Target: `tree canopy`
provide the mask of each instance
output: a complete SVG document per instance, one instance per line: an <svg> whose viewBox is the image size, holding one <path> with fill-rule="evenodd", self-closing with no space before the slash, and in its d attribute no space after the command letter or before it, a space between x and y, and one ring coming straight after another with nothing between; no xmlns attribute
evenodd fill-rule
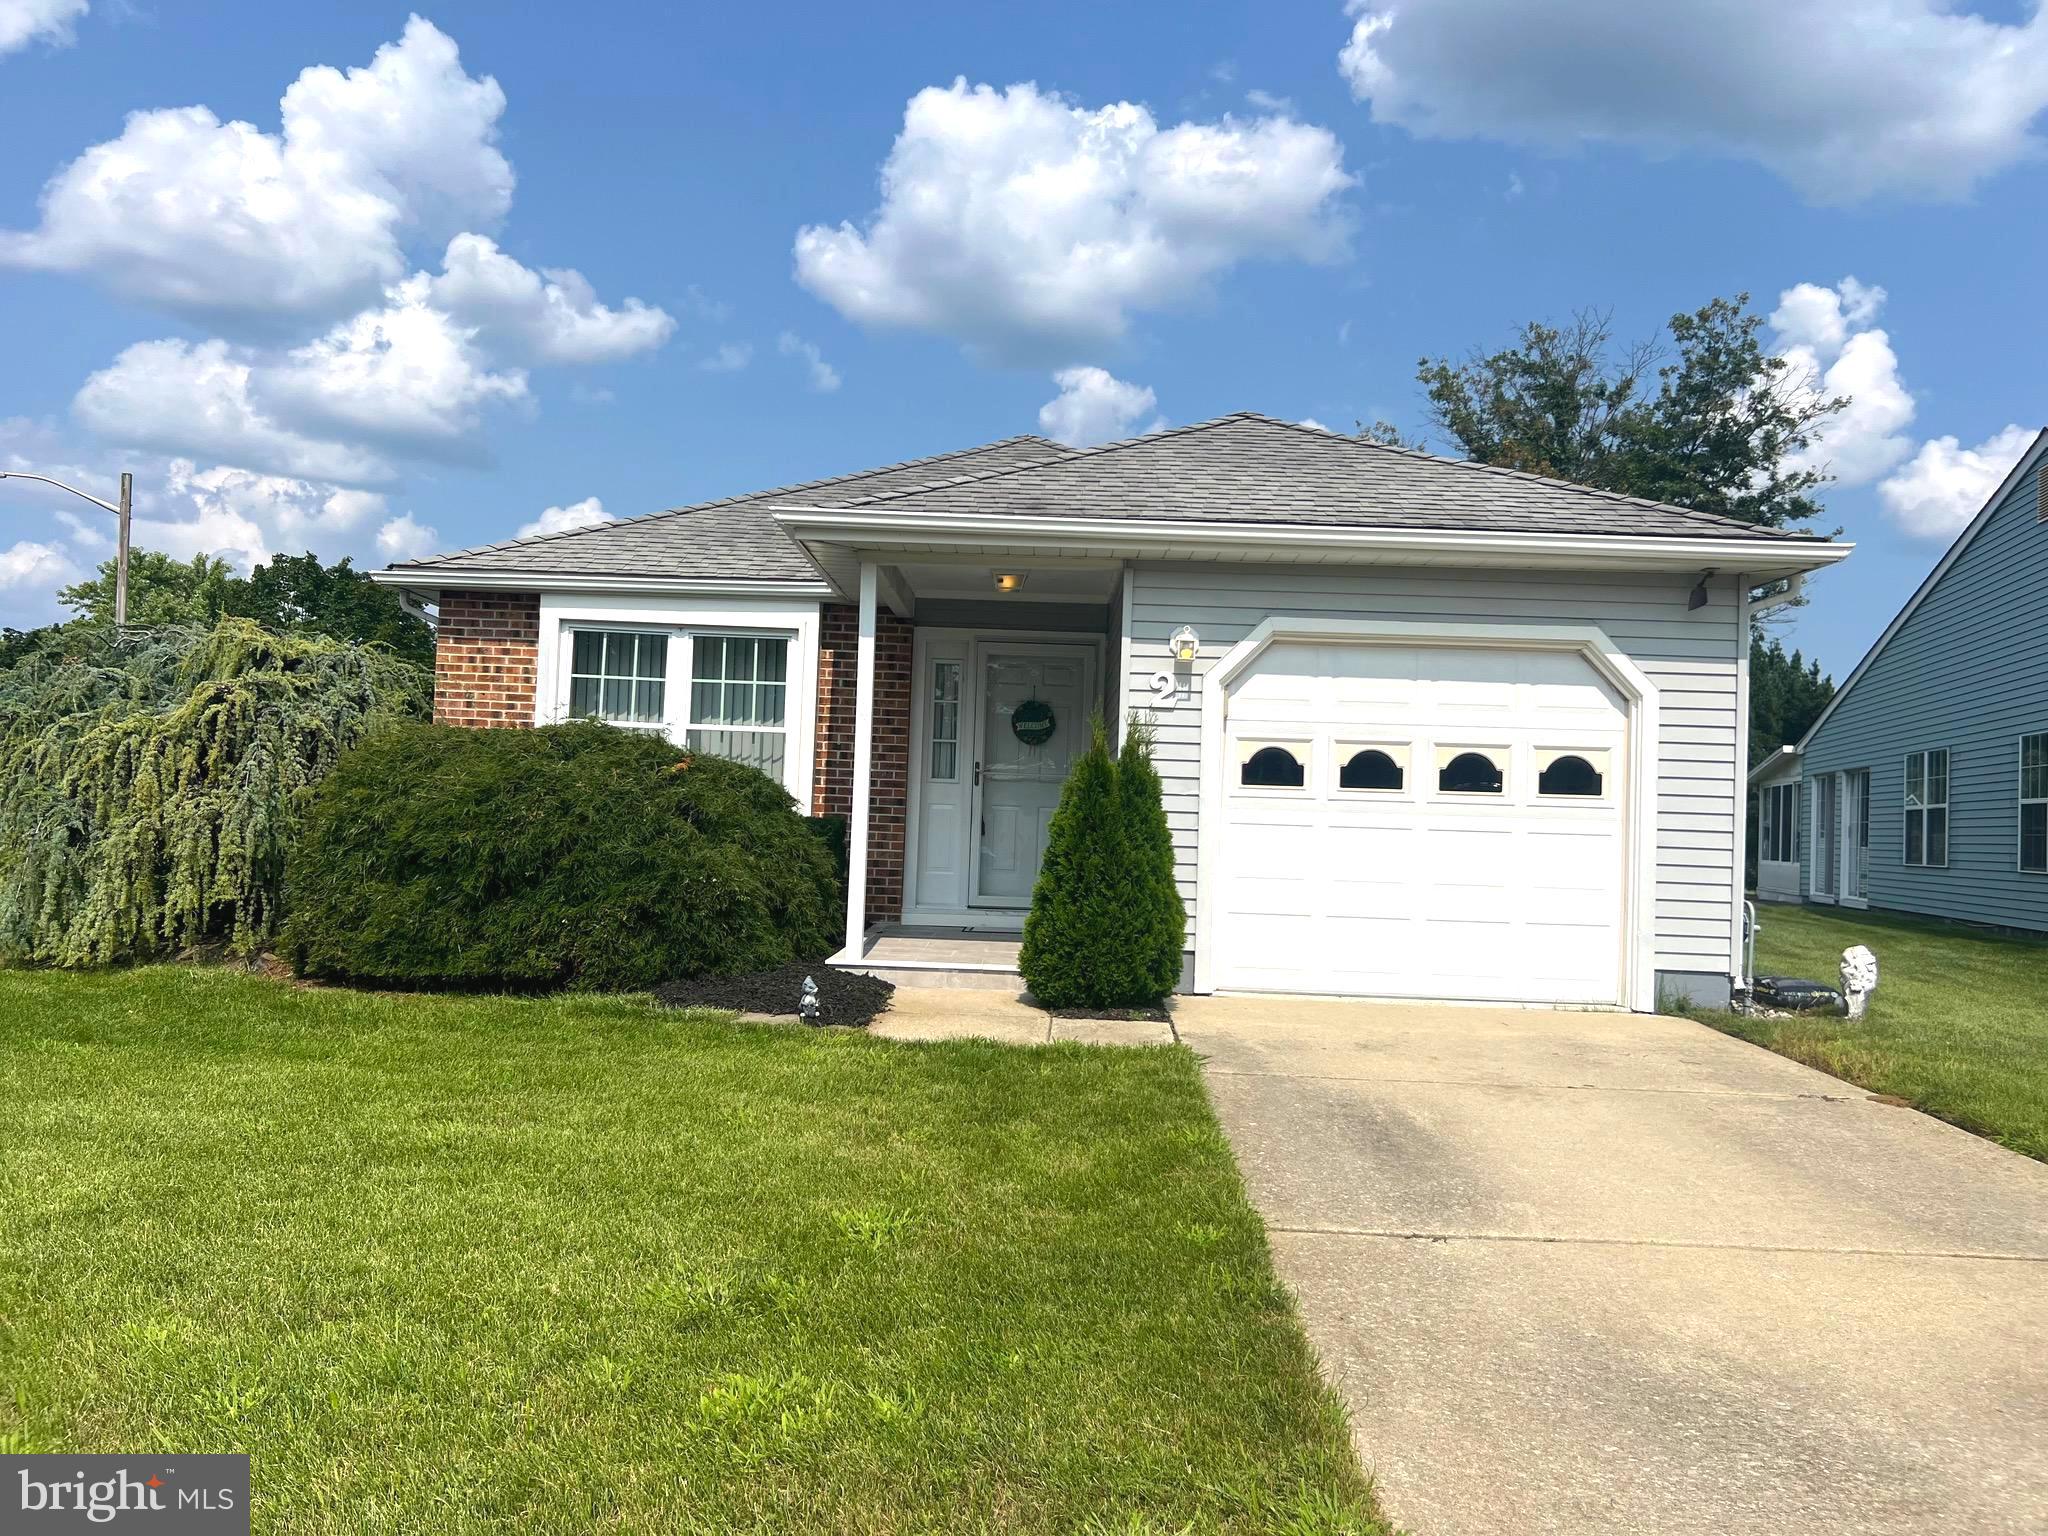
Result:
<svg viewBox="0 0 2048 1536"><path fill-rule="evenodd" d="M1750 659L1750 738L1749 761L1751 768L1782 746L1800 741L1837 691L1831 678L1823 676L1818 661L1808 663L1796 648L1788 656L1779 640L1752 637Z"/></svg>
<svg viewBox="0 0 2048 1536"><path fill-rule="evenodd" d="M1587 310L1562 327L1533 322L1523 327L1514 345L1492 353L1475 352L1464 361L1423 358L1417 369L1435 429L1469 459L1775 527L1807 521L1822 511L1812 493L1829 478L1821 471L1787 463L1814 442L1815 429L1849 403L1843 398L1822 398L1788 360L1767 351L1759 338L1763 319L1749 310L1747 293L1671 317L1668 338L1615 349L1609 316ZM1380 441L1400 440L1383 422L1363 433Z"/></svg>
<svg viewBox="0 0 2048 1536"><path fill-rule="evenodd" d="M250 618L272 632L324 636L351 644L381 643L418 666L433 666L432 629L403 608L395 592L375 584L368 573L353 568L349 556L327 565L310 552L295 556L276 555L246 576L235 575L226 562L200 553L187 563L151 550L131 552L128 617L131 626L183 625L209 627L225 616ZM114 601L114 560L103 561L96 575L62 590L59 599L77 615L69 624L51 627L63 633L112 628ZM9 635L0 663L45 646L55 638L46 630Z"/></svg>

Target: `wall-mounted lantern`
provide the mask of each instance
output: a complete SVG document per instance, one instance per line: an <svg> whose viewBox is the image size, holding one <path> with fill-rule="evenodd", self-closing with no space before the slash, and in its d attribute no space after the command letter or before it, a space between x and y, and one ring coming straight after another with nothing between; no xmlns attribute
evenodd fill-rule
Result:
<svg viewBox="0 0 2048 1536"><path fill-rule="evenodd" d="M1185 664L1194 661L1199 652L1200 642L1198 633L1190 626L1184 625L1175 631L1170 640L1170 648L1176 662Z"/></svg>

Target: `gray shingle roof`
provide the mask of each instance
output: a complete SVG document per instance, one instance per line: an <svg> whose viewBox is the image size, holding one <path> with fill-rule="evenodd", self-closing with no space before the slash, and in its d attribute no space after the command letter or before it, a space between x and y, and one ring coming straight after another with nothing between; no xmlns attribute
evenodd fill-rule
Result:
<svg viewBox="0 0 2048 1536"><path fill-rule="evenodd" d="M876 487L855 498L831 494L784 498L782 507L858 507L878 512L1092 518L1700 538L1815 538L1510 470L1395 448L1249 413L1236 414L1027 465L983 471L924 488Z"/></svg>
<svg viewBox="0 0 2048 1536"><path fill-rule="evenodd" d="M808 496L862 497L1037 463L1063 456L1071 450L1038 436L1019 436L975 448L908 461L879 468L558 533L538 535L392 565L389 569L430 575L440 571L495 572L541 575L646 576L776 581L822 579L813 563L773 520L770 507Z"/></svg>

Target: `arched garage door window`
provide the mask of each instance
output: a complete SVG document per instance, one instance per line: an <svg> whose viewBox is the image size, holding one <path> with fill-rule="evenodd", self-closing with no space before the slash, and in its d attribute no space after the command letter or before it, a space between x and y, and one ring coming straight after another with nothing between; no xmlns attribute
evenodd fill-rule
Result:
<svg viewBox="0 0 2048 1536"><path fill-rule="evenodd" d="M1539 773L1538 790L1539 795L1557 797L1600 797L1604 788L1604 753L1587 754L1561 754L1553 758Z"/></svg>
<svg viewBox="0 0 2048 1536"><path fill-rule="evenodd" d="M1240 783L1247 787L1276 788L1301 788L1305 782L1305 771L1302 761L1289 748L1278 745L1265 745L1254 750L1244 759L1240 774Z"/></svg>
<svg viewBox="0 0 2048 1536"><path fill-rule="evenodd" d="M1450 756L1439 770L1439 790L1446 793L1499 795L1504 790L1504 774L1494 755L1479 750L1461 750Z"/></svg>
<svg viewBox="0 0 2048 1536"><path fill-rule="evenodd" d="M1404 786L1404 772L1401 764L1389 751L1373 748L1356 750L1344 763L1339 773L1339 788L1347 790L1401 790Z"/></svg>

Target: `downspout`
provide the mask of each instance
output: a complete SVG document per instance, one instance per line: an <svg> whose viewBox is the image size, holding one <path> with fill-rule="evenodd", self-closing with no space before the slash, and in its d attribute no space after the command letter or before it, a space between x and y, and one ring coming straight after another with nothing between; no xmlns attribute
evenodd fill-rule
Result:
<svg viewBox="0 0 2048 1536"><path fill-rule="evenodd" d="M397 593L402 611L426 624L431 629L438 629L438 615L424 606L412 589L398 588Z"/></svg>

